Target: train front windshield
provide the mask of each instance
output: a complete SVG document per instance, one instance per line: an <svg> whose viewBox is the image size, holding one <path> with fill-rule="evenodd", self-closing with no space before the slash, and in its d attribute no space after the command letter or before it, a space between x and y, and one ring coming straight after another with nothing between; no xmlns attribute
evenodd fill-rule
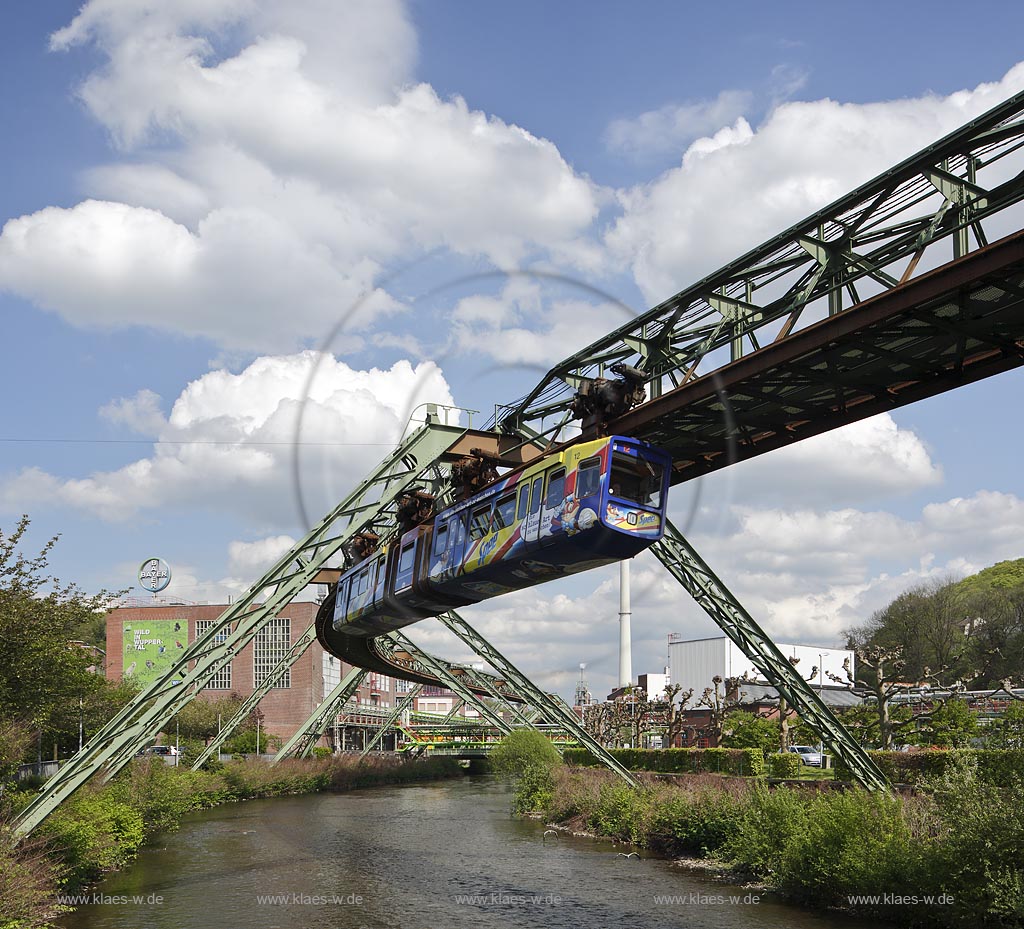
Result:
<svg viewBox="0 0 1024 929"><path fill-rule="evenodd" d="M640 456L634 457L617 451L613 453L610 480L610 493L614 497L648 507L657 508L661 506L664 477L664 467L660 462L650 461Z"/></svg>

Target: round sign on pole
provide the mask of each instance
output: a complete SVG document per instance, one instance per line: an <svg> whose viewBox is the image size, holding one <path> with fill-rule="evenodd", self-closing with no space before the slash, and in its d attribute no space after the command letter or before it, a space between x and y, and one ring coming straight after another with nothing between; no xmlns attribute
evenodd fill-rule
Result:
<svg viewBox="0 0 1024 929"><path fill-rule="evenodd" d="M171 572L169 565L161 558L149 558L141 564L138 573L138 579L141 586L154 594L164 589L170 584Z"/></svg>

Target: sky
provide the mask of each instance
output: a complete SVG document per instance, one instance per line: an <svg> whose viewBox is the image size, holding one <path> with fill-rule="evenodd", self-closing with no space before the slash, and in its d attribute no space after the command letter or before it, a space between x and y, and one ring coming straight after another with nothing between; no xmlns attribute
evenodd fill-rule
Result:
<svg viewBox="0 0 1024 929"><path fill-rule="evenodd" d="M964 28L962 4L862 4L856 17L822 3L475 4L438 0L299 0L286 4L246 0L57 0L7 6L0 31L0 292L3 423L0 429L0 530L29 514L33 543L61 534L51 562L55 574L90 591L133 587L139 562L161 555L175 575L167 594L195 602L222 602L245 591L305 530L290 476L296 459L309 513L324 513L392 448L419 404L432 401L477 410L474 423L529 390L555 362L1024 87L1023 12L1004 2L976 2ZM1023 441L1016 427L1024 377L1014 371L674 488L669 508L700 552L770 634L780 641L832 646L908 586L969 574L996 561L1024 556ZM617 670L617 572L611 567L466 609L465 617L541 684L570 696L582 661L595 694L607 693ZM663 669L667 635L713 636L718 630L647 554L633 561L633 673ZM416 641L455 660L467 653L431 620L411 630ZM568 282L556 286L530 271L556 272Z"/></svg>

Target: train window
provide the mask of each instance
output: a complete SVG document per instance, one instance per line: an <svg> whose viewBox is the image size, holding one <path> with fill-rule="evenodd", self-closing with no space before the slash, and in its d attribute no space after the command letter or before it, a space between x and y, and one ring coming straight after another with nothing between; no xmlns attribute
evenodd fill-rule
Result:
<svg viewBox="0 0 1024 929"><path fill-rule="evenodd" d="M470 539L476 539L481 538L487 534L490 520L490 505L484 505L473 511L470 522Z"/></svg>
<svg viewBox="0 0 1024 929"><path fill-rule="evenodd" d="M511 493L498 500L495 506L491 531L497 531L511 525L515 519L515 514L516 500L515 493Z"/></svg>
<svg viewBox="0 0 1024 929"><path fill-rule="evenodd" d="M545 503L546 509L551 509L560 505L564 497L565 468L559 468L551 472L548 481L548 488Z"/></svg>
<svg viewBox="0 0 1024 929"><path fill-rule="evenodd" d="M401 550L398 569L399 573L404 573L408 571L413 567L414 559L414 554L415 540L403 546Z"/></svg>
<svg viewBox="0 0 1024 929"><path fill-rule="evenodd" d="M660 463L648 461L643 458L629 456L616 452L613 457L610 481L610 491L613 496L647 506L660 507L664 470Z"/></svg>
<svg viewBox="0 0 1024 929"><path fill-rule="evenodd" d="M443 553L447 547L448 535L448 524L446 523L436 528L434 546L433 550L435 555L439 555Z"/></svg>
<svg viewBox="0 0 1024 929"><path fill-rule="evenodd" d="M519 492L517 512L516 518L520 520L524 519L527 513L529 501L529 483L524 483Z"/></svg>
<svg viewBox="0 0 1024 929"><path fill-rule="evenodd" d="M355 586L354 595L362 595L367 589L369 572L369 568L366 568L357 576Z"/></svg>
<svg viewBox="0 0 1024 929"><path fill-rule="evenodd" d="M578 469L576 498L579 499L593 495L599 491L600 483L600 459L596 457L580 462Z"/></svg>
<svg viewBox="0 0 1024 929"><path fill-rule="evenodd" d="M533 515L539 512L541 503L542 477L538 477L534 481L532 486L530 514Z"/></svg>

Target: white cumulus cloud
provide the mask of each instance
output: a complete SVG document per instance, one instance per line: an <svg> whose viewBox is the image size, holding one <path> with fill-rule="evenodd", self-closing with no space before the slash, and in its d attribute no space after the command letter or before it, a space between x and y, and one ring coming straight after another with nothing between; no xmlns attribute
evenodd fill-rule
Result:
<svg viewBox="0 0 1024 929"><path fill-rule="evenodd" d="M298 445L298 475L307 510L315 518L335 504L395 446L416 408L424 402L453 403L441 369L431 362L397 362L389 369L356 370L330 356L323 359L310 387L306 389L317 354L309 351L289 356L260 357L239 373L214 370L187 385L173 404L165 421L160 417L155 396L150 391L103 407L104 417L149 431L158 442L152 455L119 468L82 477L60 478L36 468L25 469L0 484L0 504L17 511L34 504L67 505L106 519L127 519L141 512L191 508L230 513L256 525L288 527L296 525L293 453ZM231 555L234 560L257 557L240 548ZM302 411L302 432L296 428Z"/></svg>

